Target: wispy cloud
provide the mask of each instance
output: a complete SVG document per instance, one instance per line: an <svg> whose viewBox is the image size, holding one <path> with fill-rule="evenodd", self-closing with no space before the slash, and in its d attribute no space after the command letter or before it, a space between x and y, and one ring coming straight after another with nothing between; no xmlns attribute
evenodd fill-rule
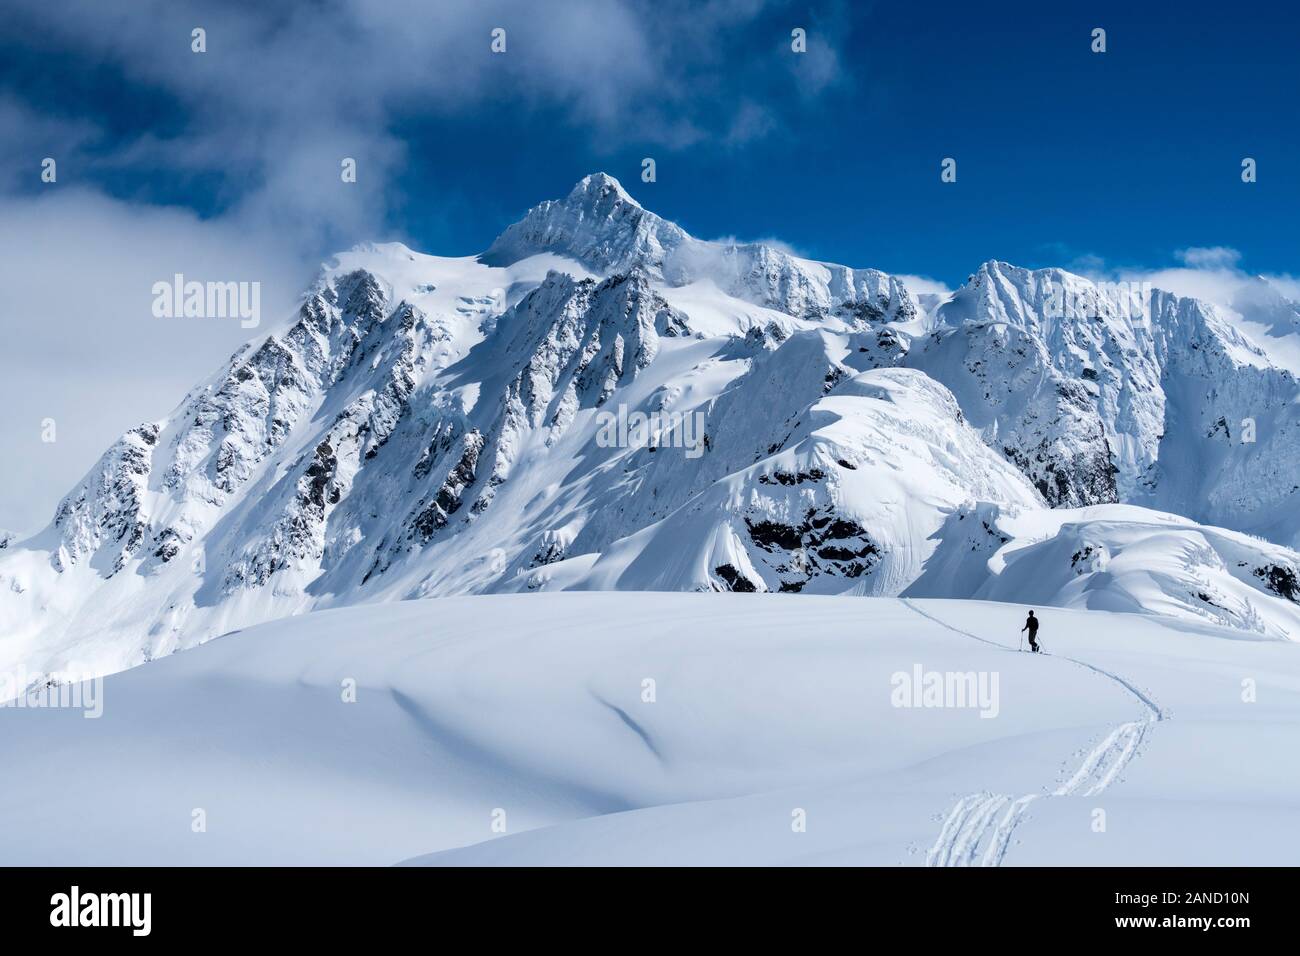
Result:
<svg viewBox="0 0 1300 956"><path fill-rule="evenodd" d="M1212 247L1191 247L1179 250L1175 253L1176 257L1188 267L1192 269L1204 270L1209 269L1234 269L1241 258L1241 254L1238 250L1224 246Z"/></svg>
<svg viewBox="0 0 1300 956"><path fill-rule="evenodd" d="M1197 298L1231 311L1243 288L1255 284L1262 278L1288 296L1297 287L1296 280L1288 274L1257 275L1242 268L1243 256L1239 250L1228 246L1178 248L1171 255L1180 266L1121 265L1110 262L1098 255L1074 253L1065 268L1091 279L1102 281L1150 282L1154 287L1179 295Z"/></svg>
<svg viewBox="0 0 1300 956"><path fill-rule="evenodd" d="M53 17L45 0L12 0L7 6L10 40L43 47L73 70L109 67L120 80L121 101L129 108L133 97L159 98L183 118L166 129L114 130L92 157L100 167L217 177L223 212L258 228L270 222L321 250L390 222L398 174L409 158L402 125L503 108L538 109L564 117L576 133L604 146L631 141L680 150L710 139L732 146L770 135L782 125L771 82L778 61L795 70L791 104L839 82L838 15L811 29L807 54L789 53L787 4L749 0L715 0L702 4L668 0L585 0L439 2L346 0L298 5L231 3L198 8L162 0L107 4L97 0L68 0ZM11 142L27 143L60 122L76 124L78 143L96 136L95 122L110 124L115 117L78 116L73 103L53 104L42 119L0 103L0 128ZM341 158L356 158L360 172L351 189L337 188ZM191 30L206 30L206 53L191 52ZM491 33L505 29L505 53L491 51ZM762 42L761 37L784 38L785 55Z"/></svg>
<svg viewBox="0 0 1300 956"><path fill-rule="evenodd" d="M946 283L926 276L906 274L898 274L897 276L914 294L921 295L929 294L944 297L951 295L953 291Z"/></svg>

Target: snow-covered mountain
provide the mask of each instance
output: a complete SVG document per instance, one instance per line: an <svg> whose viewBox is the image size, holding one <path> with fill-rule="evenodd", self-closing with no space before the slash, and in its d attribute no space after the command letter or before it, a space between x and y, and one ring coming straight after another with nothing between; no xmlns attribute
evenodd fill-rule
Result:
<svg viewBox="0 0 1300 956"><path fill-rule="evenodd" d="M1157 291L1136 315L1078 276L988 262L950 300L930 309L894 275L805 260L769 245L702 241L640 206L610 176L593 175L507 229L480 258L422 256L399 244L359 246L329 264L286 327L246 345L165 417L130 429L63 500L47 529L0 549L0 669L114 671L259 621L324 607L466 593L605 588L985 597L1174 614L1300 640L1300 409L1297 379L1207 304Z"/></svg>
<svg viewBox="0 0 1300 956"><path fill-rule="evenodd" d="M1300 503L1300 389L1292 372L1274 365L1264 352L1206 304L1153 289L1141 310L1124 309L1089 281L1058 270L1029 271L993 261L984 265L940 310L940 328L915 343L906 360L952 388L971 422L1026 473L1051 505L1079 506L1117 501L1136 502L1295 543L1299 527L1280 516Z"/></svg>

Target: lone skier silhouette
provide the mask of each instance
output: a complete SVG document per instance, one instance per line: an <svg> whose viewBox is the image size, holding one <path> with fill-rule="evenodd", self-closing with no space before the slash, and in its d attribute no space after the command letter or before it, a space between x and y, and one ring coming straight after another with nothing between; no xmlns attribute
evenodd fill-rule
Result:
<svg viewBox="0 0 1300 956"><path fill-rule="evenodd" d="M1035 616L1033 610L1028 611L1028 617L1025 625L1022 629L1022 633L1027 630L1030 644L1033 652L1037 653L1041 650L1036 640L1036 636L1039 625L1039 621Z"/></svg>

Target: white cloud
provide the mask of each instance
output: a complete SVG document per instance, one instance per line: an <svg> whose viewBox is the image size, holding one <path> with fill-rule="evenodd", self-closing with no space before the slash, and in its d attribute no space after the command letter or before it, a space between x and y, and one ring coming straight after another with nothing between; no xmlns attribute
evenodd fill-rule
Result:
<svg viewBox="0 0 1300 956"><path fill-rule="evenodd" d="M953 290L942 281L919 275L903 274L896 274L897 278L901 280L908 289L917 295L930 294L946 297L952 294Z"/></svg>
<svg viewBox="0 0 1300 956"><path fill-rule="evenodd" d="M56 502L125 429L166 414L194 384L212 373L251 333L234 319L159 319L152 316L153 282L168 281L179 271L189 279L261 282L262 332L289 316L312 271L301 266L296 250L266 234L250 234L233 220L203 222L186 210L132 206L89 191L59 187L36 199L7 199L0 220L0 336L10 352L0 379L0 445L19 467L0 468L0 527L32 531L51 518ZM41 442L42 420L55 419L57 441Z"/></svg>
<svg viewBox="0 0 1300 956"><path fill-rule="evenodd" d="M1224 246L1212 247L1191 247L1179 250L1174 254L1178 259L1191 269L1234 269L1241 258L1241 254L1238 250Z"/></svg>
<svg viewBox="0 0 1300 956"><path fill-rule="evenodd" d="M1153 287L1182 296L1192 297L1229 309L1243 287L1257 278L1238 267L1242 257L1238 250L1225 246L1193 247L1178 250L1173 254L1184 266L1157 268L1141 266L1113 266L1098 256L1090 254L1076 256L1068 269L1095 281L1126 282L1133 283L1150 282ZM1265 276L1269 281L1282 287L1292 280L1285 276Z"/></svg>
<svg viewBox="0 0 1300 956"><path fill-rule="evenodd" d="M775 237L764 237L753 239L743 239L731 234L713 238L707 241L722 246L766 246L793 257L798 258L809 258L808 254L793 245Z"/></svg>
<svg viewBox="0 0 1300 956"><path fill-rule="evenodd" d="M128 4L67 0L54 18L46 0L11 0L6 13L35 43L49 45L70 62L102 62L120 70L130 83L170 96L191 120L182 129L117 143L99 162L121 168L195 171L225 177L230 194L240 196L240 215L281 221L282 228L305 229L310 241L337 246L339 235L354 240L388 222L390 185L406 158L399 124L410 117L432 119L513 105L554 110L599 149L635 140L677 150L711 137L735 144L769 135L780 126L778 113L742 93L772 73L762 57L734 55L769 4L756 0L717 0L702 4L665 0L429 2L425 0L353 0L311 5L221 4L201 11L166 0L137 0ZM838 25L831 21L810 32L809 53L786 58L800 61L796 85L808 97L838 81ZM341 190L325 183L344 155L356 157L362 170L354 189ZM207 31L207 53L192 53L189 34L197 23ZM490 52L491 30L507 30L506 53Z"/></svg>

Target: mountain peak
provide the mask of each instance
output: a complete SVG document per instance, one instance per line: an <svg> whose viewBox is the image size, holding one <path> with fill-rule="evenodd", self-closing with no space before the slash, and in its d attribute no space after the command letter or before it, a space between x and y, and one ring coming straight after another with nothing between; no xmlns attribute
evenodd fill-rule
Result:
<svg viewBox="0 0 1300 956"><path fill-rule="evenodd" d="M537 254L550 253L570 257L597 272L621 271L638 264L656 273L660 272L666 253L689 239L684 230L641 207L611 175L598 172L580 179L564 200L548 200L530 209L523 219L507 228L480 258L486 265L505 266Z"/></svg>
<svg viewBox="0 0 1300 956"><path fill-rule="evenodd" d="M587 205L610 197L614 202L627 203L643 209L624 188L616 178L605 172L596 172L583 177L573 188L565 199L565 203Z"/></svg>

